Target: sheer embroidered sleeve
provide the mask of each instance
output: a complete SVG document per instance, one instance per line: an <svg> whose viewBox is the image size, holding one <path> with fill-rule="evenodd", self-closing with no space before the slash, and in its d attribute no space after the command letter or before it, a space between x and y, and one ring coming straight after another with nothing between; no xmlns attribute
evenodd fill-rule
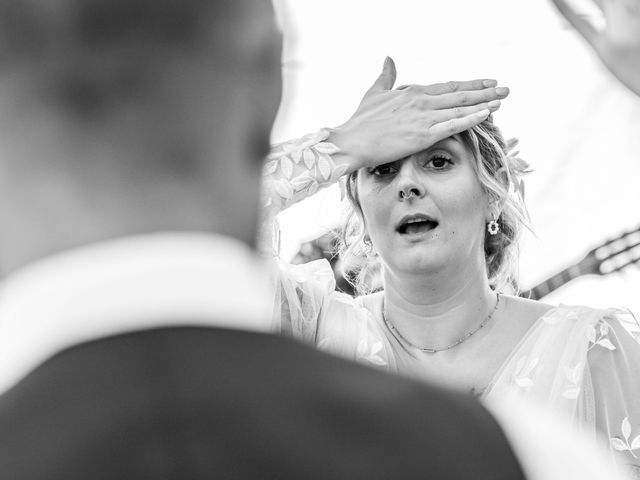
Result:
<svg viewBox="0 0 640 480"><path fill-rule="evenodd" d="M609 446L619 462L629 468L636 478L640 478L640 327L631 313L616 310L610 311L596 324L588 330L589 345L588 362L590 379L593 387L595 422L597 429L604 434L608 440Z"/></svg>
<svg viewBox="0 0 640 480"><path fill-rule="evenodd" d="M348 165L344 164L336 165L333 156L339 152L338 147L328 141L330 134L330 129L325 128L314 133L308 134L300 138L275 145L268 156L263 170L264 190L264 207L272 207L280 211L294 203L315 193L318 189L334 182L347 171Z"/></svg>
<svg viewBox="0 0 640 480"><path fill-rule="evenodd" d="M319 190L334 183L347 172L348 167L346 163L336 164L334 158L340 151L338 147L328 141L331 130L326 128L297 139L281 143L273 146L263 168L262 195L262 209L261 230L259 234L259 249L268 255L275 256L279 250L279 229L276 219L276 215L295 203L314 194Z"/></svg>
<svg viewBox="0 0 640 480"><path fill-rule="evenodd" d="M375 367L391 371L397 371L391 346L378 325L373 319L370 312L355 299L347 294L335 291L335 280L329 262L323 259L300 265L291 265L280 261L275 273L276 278L276 300L273 317L276 331L315 346L321 350Z"/></svg>
<svg viewBox="0 0 640 480"><path fill-rule="evenodd" d="M335 285L332 269L327 261L318 261L303 265L291 265L279 258L279 228L276 215L296 202L314 194L320 189L333 183L348 170L347 164L336 164L333 157L340 151L337 146L327 141L330 134L330 129L323 129L298 139L275 145L267 158L263 171L262 212L261 230L259 234L259 250L265 255L273 260L272 281L275 298L273 317L274 329L287 335L309 342L314 342L316 334L318 318L325 299L333 293Z"/></svg>
<svg viewBox="0 0 640 480"><path fill-rule="evenodd" d="M638 341L640 328L631 314L619 309L602 310L585 307L560 306L551 310L537 321L497 373L486 395L507 395L534 401L573 420L581 432L604 444L616 462L625 466L640 480L640 345Z"/></svg>

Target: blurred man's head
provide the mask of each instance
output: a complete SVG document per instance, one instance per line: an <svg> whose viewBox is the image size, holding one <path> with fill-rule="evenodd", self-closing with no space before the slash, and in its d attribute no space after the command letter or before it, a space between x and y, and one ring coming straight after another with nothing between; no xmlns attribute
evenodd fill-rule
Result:
<svg viewBox="0 0 640 480"><path fill-rule="evenodd" d="M36 234L36 228L46 229L54 239L55 235L76 237L56 240L61 248L110 237L166 229L215 230L252 244L256 223L260 163L268 150L270 129L280 100L280 39L269 0L0 0L0 205L4 233L8 222L27 236ZM82 219L94 218L93 225L77 226Z"/></svg>

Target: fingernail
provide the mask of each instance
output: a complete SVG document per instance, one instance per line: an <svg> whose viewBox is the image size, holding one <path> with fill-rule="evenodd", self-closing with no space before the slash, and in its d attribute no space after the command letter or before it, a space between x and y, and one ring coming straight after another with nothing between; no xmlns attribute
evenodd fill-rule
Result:
<svg viewBox="0 0 640 480"><path fill-rule="evenodd" d="M496 108L500 106L501 105L501 101L499 100L493 100L489 102L487 104L489 108Z"/></svg>
<svg viewBox="0 0 640 480"><path fill-rule="evenodd" d="M490 113L491 113L489 109L485 109L480 111L475 114L478 118L484 118L490 115Z"/></svg>
<svg viewBox="0 0 640 480"><path fill-rule="evenodd" d="M510 91L508 87L497 87L496 90L496 94L499 96L506 96L508 95Z"/></svg>
<svg viewBox="0 0 640 480"><path fill-rule="evenodd" d="M483 81L483 86L487 88L496 87L497 85L497 81L492 79L487 79Z"/></svg>

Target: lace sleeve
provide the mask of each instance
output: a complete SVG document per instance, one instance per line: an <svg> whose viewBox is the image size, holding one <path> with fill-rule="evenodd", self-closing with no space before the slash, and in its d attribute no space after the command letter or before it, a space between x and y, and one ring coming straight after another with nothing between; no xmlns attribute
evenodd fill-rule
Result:
<svg viewBox="0 0 640 480"><path fill-rule="evenodd" d="M611 311L589 331L590 348L588 358L589 370L593 386L596 427L607 436L611 450L615 452L619 462L629 468L636 478L640 478L640 342L640 327L632 314L621 311Z"/></svg>
<svg viewBox="0 0 640 480"><path fill-rule="evenodd" d="M348 169L348 163L336 164L334 158L340 151L336 145L327 141L331 131L325 128L297 139L274 145L266 160L263 170L262 195L262 211L261 228L259 234L259 250L270 256L277 256L279 252L279 229L276 219L277 214L297 202L314 194L320 189L335 183Z"/></svg>
<svg viewBox="0 0 640 480"><path fill-rule="evenodd" d="M547 408L572 418L580 431L598 441L605 441L611 455L619 464L624 465L640 479L640 371L640 346L635 336L640 329L630 313L617 309L596 309L585 307L560 306L551 310L541 317L521 341L497 373L486 395L507 395L536 402Z"/></svg>
<svg viewBox="0 0 640 480"><path fill-rule="evenodd" d="M329 262L323 259L300 265L291 265L276 258L272 274L273 288L275 295L273 322L275 330L280 333L310 344L315 344L317 340L318 324L323 307L335 289L335 280Z"/></svg>
<svg viewBox="0 0 640 480"><path fill-rule="evenodd" d="M317 261L304 265L291 265L279 258L279 228L276 218L277 214L291 205L315 193L320 189L337 181L348 169L348 163L336 163L334 158L339 156L339 148L328 140L331 131L327 128L303 137L275 145L268 156L263 170L262 213L261 230L259 234L259 250L273 261L272 281L275 294L273 318L275 330L306 342L315 343L320 312L325 301L335 290L335 282L332 270L327 261Z"/></svg>

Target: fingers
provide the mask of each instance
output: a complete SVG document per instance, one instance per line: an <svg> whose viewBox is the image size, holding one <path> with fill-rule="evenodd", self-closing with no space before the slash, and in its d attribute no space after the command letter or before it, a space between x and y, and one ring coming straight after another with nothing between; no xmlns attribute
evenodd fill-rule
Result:
<svg viewBox="0 0 640 480"><path fill-rule="evenodd" d="M439 95L456 92L474 90L480 90L488 88L492 88L497 86L497 81L493 79L475 79L477 80L463 81L450 81L450 82L434 84L425 86L421 85L404 85L398 88L399 90L410 89L429 95Z"/></svg>
<svg viewBox="0 0 640 480"><path fill-rule="evenodd" d="M476 105L460 107L460 106L452 108L433 111L431 117L433 121L433 125L449 121L449 120L467 118L479 112L486 110L490 111L491 114L500 108L501 104L501 100L490 100L492 101L480 103Z"/></svg>
<svg viewBox="0 0 640 480"><path fill-rule="evenodd" d="M458 133L460 133L477 125L486 119L489 115L491 113L489 109L485 109L461 118L455 118L435 125L430 128L429 131L430 136L434 139L434 143Z"/></svg>
<svg viewBox="0 0 640 480"><path fill-rule="evenodd" d="M569 22L589 43L593 48L597 47L598 32L591 23L589 23L586 19L582 17L564 0L553 0L553 2L559 11Z"/></svg>
<svg viewBox="0 0 640 480"><path fill-rule="evenodd" d="M424 104L424 108L432 109L447 109L457 107L476 105L496 100L501 100L507 97L511 91L506 87L497 87L497 82L494 80L473 80L465 82L450 82L425 86L412 85L399 87L398 90L403 90L410 95L414 95L418 98L423 98ZM493 85L490 87L485 87L485 85Z"/></svg>
<svg viewBox="0 0 640 480"><path fill-rule="evenodd" d="M383 68L381 73L372 86L370 87L369 92L378 91L388 90L392 89L396 79L396 70L394 61L389 57L387 56L384 61Z"/></svg>
<svg viewBox="0 0 640 480"><path fill-rule="evenodd" d="M435 109L447 109L451 108L476 105L495 100L501 100L505 98L509 95L510 91L507 87L497 87L495 88L486 88L482 90L464 91L430 96L428 100L430 108Z"/></svg>

